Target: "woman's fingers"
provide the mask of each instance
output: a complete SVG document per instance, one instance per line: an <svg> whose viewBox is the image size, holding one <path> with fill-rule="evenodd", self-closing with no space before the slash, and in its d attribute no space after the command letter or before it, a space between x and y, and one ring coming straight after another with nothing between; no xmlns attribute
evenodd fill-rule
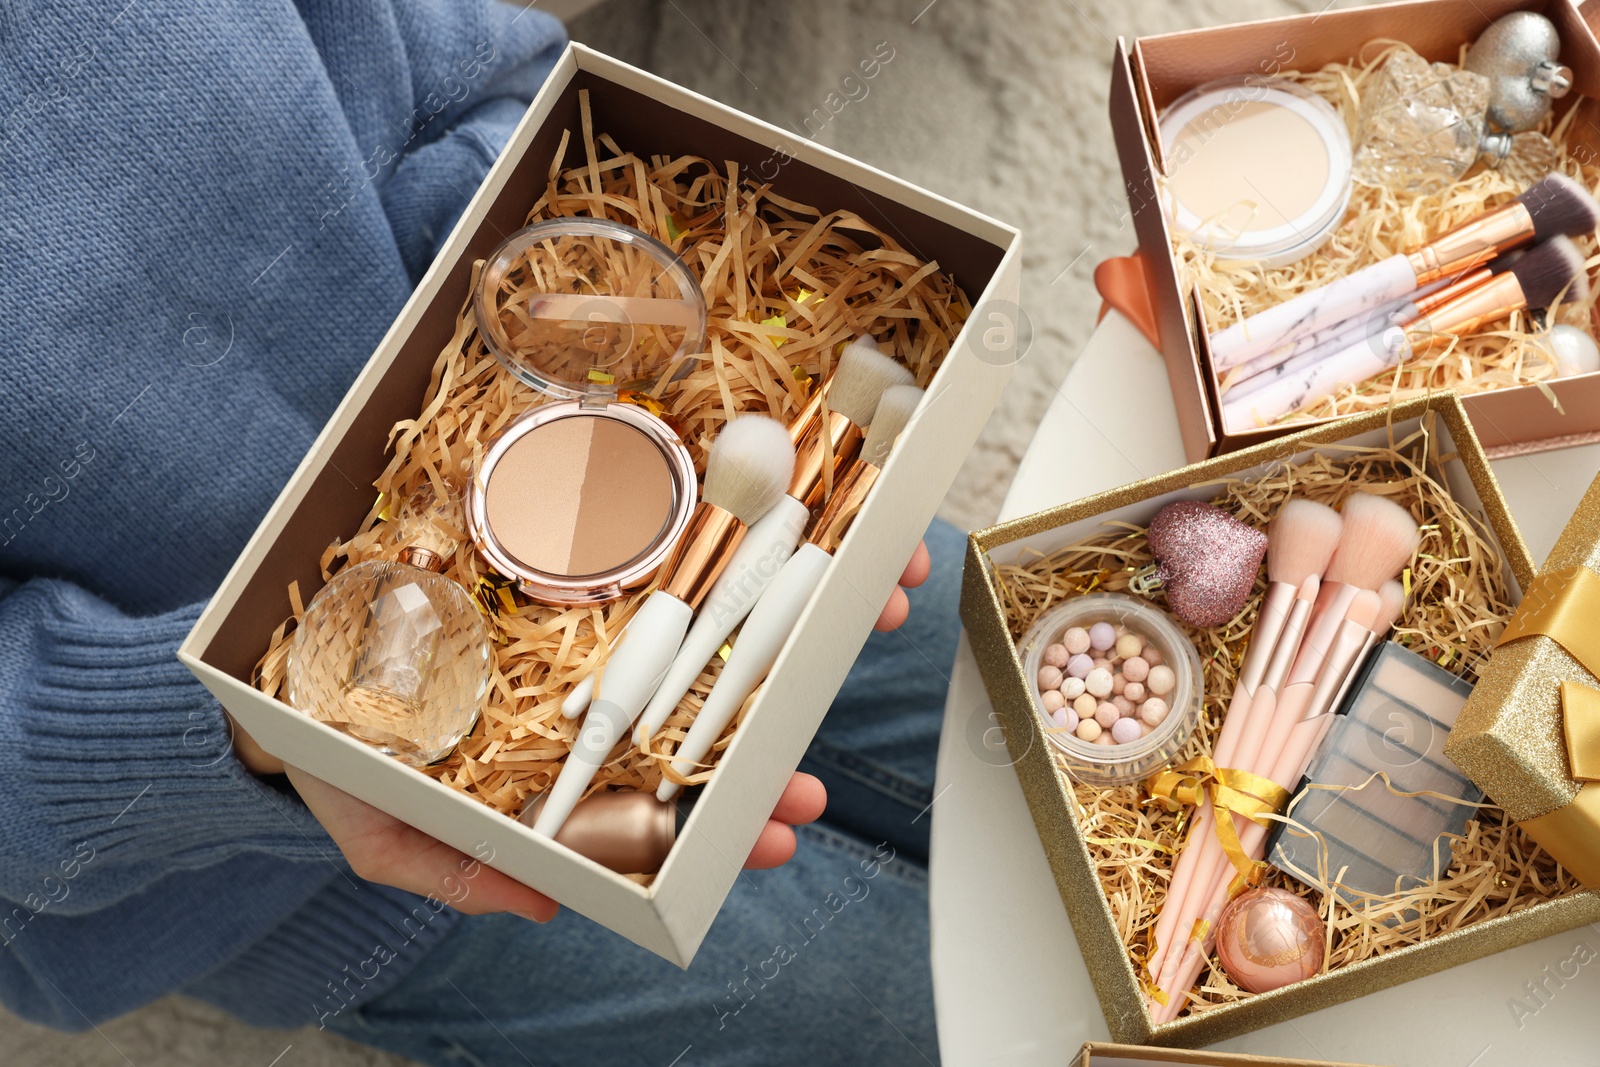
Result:
<svg viewBox="0 0 1600 1067"><path fill-rule="evenodd" d="M748 869L757 870L775 868L785 863L795 854L796 840L793 829L788 825L770 819L763 828L744 865Z"/></svg>
<svg viewBox="0 0 1600 1067"><path fill-rule="evenodd" d="M931 569L931 559L925 541L918 544L898 583L901 587L909 589L920 586L929 576Z"/></svg>
<svg viewBox="0 0 1600 1067"><path fill-rule="evenodd" d="M874 629L880 632L892 631L903 625L909 616L910 607L908 598L903 588L896 586L874 625Z"/></svg>
<svg viewBox="0 0 1600 1067"><path fill-rule="evenodd" d="M555 901L458 850L291 765L284 770L303 801L340 848L350 866L359 877L444 901L459 911L471 914L511 912L543 923L558 912Z"/></svg>
<svg viewBox="0 0 1600 1067"><path fill-rule="evenodd" d="M771 814L773 820L792 825L799 825L811 822L820 817L826 805L826 791L821 780L808 773L795 772Z"/></svg>

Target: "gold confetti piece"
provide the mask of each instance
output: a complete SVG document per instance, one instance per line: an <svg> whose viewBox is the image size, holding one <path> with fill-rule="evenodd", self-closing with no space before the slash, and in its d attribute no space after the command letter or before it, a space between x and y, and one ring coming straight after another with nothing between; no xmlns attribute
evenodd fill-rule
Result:
<svg viewBox="0 0 1600 1067"><path fill-rule="evenodd" d="M780 313L761 321L761 325L777 330L786 329L788 325L786 317ZM788 337L774 336L771 339L774 348L780 347L788 341Z"/></svg>
<svg viewBox="0 0 1600 1067"><path fill-rule="evenodd" d="M732 645L726 642L718 649L717 655L725 664L728 660L732 651Z"/></svg>
<svg viewBox="0 0 1600 1067"><path fill-rule="evenodd" d="M587 375L589 381L601 384L615 384L615 376L611 374L595 368L590 368Z"/></svg>

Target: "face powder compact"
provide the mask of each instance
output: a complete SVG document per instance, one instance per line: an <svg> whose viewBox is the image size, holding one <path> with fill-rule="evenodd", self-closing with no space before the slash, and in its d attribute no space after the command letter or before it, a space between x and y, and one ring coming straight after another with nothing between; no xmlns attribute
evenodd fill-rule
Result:
<svg viewBox="0 0 1600 1067"><path fill-rule="evenodd" d="M1352 150L1344 121L1326 100L1286 79L1249 76L1207 82L1179 98L1163 113L1159 125L1166 175L1162 194L1171 226L1226 261L1248 261L1271 267L1291 263L1317 250L1341 221L1351 195Z"/></svg>
<svg viewBox="0 0 1600 1067"><path fill-rule="evenodd" d="M552 398L519 419L494 441L475 473L468 493L467 522L479 551L488 563L536 601L566 605L608 601L648 582L682 536L694 510L698 487L693 461L676 432L652 410L646 389L687 370L704 348L706 312L699 285L682 261L665 245L638 230L604 220L567 217L537 224L514 234L486 260L474 302L479 328L491 352L517 378Z"/></svg>

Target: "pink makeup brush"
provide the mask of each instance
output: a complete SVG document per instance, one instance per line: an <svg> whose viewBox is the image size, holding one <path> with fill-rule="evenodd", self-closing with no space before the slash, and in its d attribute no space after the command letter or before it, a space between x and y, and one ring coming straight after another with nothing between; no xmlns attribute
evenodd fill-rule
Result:
<svg viewBox="0 0 1600 1067"><path fill-rule="evenodd" d="M1250 360L1280 346L1396 300L1431 283L1467 272L1510 250L1560 235L1573 236L1592 231L1600 221L1600 206L1585 187L1558 172L1535 184L1514 200L1456 227L1416 251L1398 254L1263 311L1212 335L1209 340L1214 370L1220 372Z"/></svg>
<svg viewBox="0 0 1600 1067"><path fill-rule="evenodd" d="M1327 567L1341 534L1342 522L1337 512L1323 505L1299 498L1286 502L1268 526L1267 572L1269 580L1239 673L1238 683L1214 748L1213 758L1220 767L1233 766L1252 700L1294 615L1300 619L1291 644L1297 646L1316 593L1315 580ZM1154 930L1155 948L1148 965L1152 975L1160 967L1197 865L1204 857L1203 847L1211 839L1213 823L1209 807L1202 808L1175 867L1167 898ZM1313 582L1309 595L1300 596L1308 582Z"/></svg>
<svg viewBox="0 0 1600 1067"><path fill-rule="evenodd" d="M1340 621L1314 682L1290 683L1276 707L1272 725L1253 770L1287 790L1295 789L1330 723L1334 697L1342 691L1364 651L1374 639L1385 600L1374 590L1360 590L1352 599L1346 614ZM1159 985L1173 994L1167 1007L1153 1017L1158 1024L1174 1019L1184 1003L1181 993L1193 987L1215 940L1208 934L1202 939L1192 939L1186 944L1181 961L1170 963ZM1213 930L1227 899L1233 868L1224 866L1213 875L1204 905L1197 913L1207 931ZM1240 838L1245 854L1255 861L1262 857L1269 827L1246 820Z"/></svg>
<svg viewBox="0 0 1600 1067"><path fill-rule="evenodd" d="M1289 684L1313 681L1321 668L1321 661L1358 591L1374 590L1399 574L1415 555L1421 532L1408 511L1388 499L1368 493L1354 493L1341 506L1343 525L1339 544L1330 561L1304 644L1304 651L1291 672Z"/></svg>

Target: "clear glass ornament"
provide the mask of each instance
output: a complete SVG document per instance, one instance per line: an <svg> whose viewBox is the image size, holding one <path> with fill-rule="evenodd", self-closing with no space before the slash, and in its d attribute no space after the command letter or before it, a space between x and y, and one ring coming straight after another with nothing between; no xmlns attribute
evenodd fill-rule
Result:
<svg viewBox="0 0 1600 1067"><path fill-rule="evenodd" d="M1485 133L1484 115L1489 101L1490 81L1481 75L1441 63L1430 64L1410 49L1400 47L1391 53L1363 99L1357 125L1357 149L1354 160L1354 179L1400 192L1423 195L1438 193L1463 175L1478 158Z"/></svg>
<svg viewBox="0 0 1600 1067"><path fill-rule="evenodd" d="M444 758L477 722L490 679L491 647L487 627L474 601L460 585L440 572L451 550L453 499L438 500L427 490L411 500L396 522L410 543L398 560L374 560L351 566L335 575L309 603L293 636L287 668L287 694L290 705L406 763L419 766Z"/></svg>

